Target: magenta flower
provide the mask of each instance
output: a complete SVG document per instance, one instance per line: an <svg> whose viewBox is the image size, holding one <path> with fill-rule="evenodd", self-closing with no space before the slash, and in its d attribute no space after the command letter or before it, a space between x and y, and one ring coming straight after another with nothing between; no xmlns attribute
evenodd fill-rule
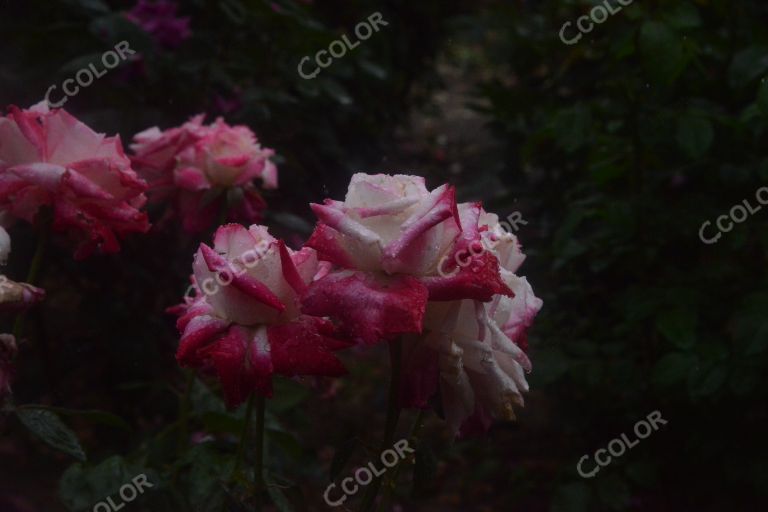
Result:
<svg viewBox="0 0 768 512"><path fill-rule="evenodd" d="M347 372L333 352L348 345L334 338L332 324L326 320L301 314L298 300L323 266L318 263L314 250L306 248L293 252L281 241L270 236L265 227L254 225L247 229L241 225L229 224L219 228L215 235L213 248L202 243L195 257L193 279L195 295L171 310L180 315L176 325L182 334L176 357L180 364L215 373L221 382L226 401L232 407L240 405L253 391L271 397L271 376L275 373L291 377L299 375L340 376Z"/></svg>
<svg viewBox="0 0 768 512"><path fill-rule="evenodd" d="M154 200L171 199L186 231L200 232L212 224L225 204L229 204L228 221L248 223L259 221L266 205L254 183L258 179L264 189L277 188L277 168L270 159L275 151L261 146L252 131L244 126L230 126L220 118L210 125L202 125L203 115L197 115L181 126L163 131L156 127L145 130L134 137L132 162L141 175L149 181Z"/></svg>
<svg viewBox="0 0 768 512"><path fill-rule="evenodd" d="M176 18L178 3L168 0L159 0L155 1L139 0L131 10L126 13L126 17L152 36L161 46L170 49L176 48L191 36L190 23L190 17Z"/></svg>
<svg viewBox="0 0 768 512"><path fill-rule="evenodd" d="M146 183L137 176L123 151L119 136L109 137L96 133L62 109L49 110L46 103L42 102L27 110L20 110L12 105L9 115L0 118L0 210L13 217L33 222L41 207L51 207L54 215L53 229L68 235L76 243L75 258L82 259L97 251L104 253L114 253L119 251L118 237L134 232L145 232L150 228L146 214L140 211L146 201L144 194Z"/></svg>

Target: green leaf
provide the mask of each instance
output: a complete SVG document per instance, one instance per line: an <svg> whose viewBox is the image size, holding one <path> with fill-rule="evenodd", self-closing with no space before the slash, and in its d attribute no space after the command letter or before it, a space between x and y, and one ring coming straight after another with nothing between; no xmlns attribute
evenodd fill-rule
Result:
<svg viewBox="0 0 768 512"><path fill-rule="evenodd" d="M299 460L302 456L304 451L301 445L293 434L284 431L272 429L266 429L266 435L270 443L279 447L287 455L294 460Z"/></svg>
<svg viewBox="0 0 768 512"><path fill-rule="evenodd" d="M274 397L270 402L270 409L278 413L288 411L295 408L307 399L310 394L309 390L304 386L289 379L283 378L276 378L274 381L274 389L275 387Z"/></svg>
<svg viewBox="0 0 768 512"><path fill-rule="evenodd" d="M65 3L78 7L90 14L105 14L110 12L110 8L106 3L101 0L65 0Z"/></svg>
<svg viewBox="0 0 768 512"><path fill-rule="evenodd" d="M677 141L680 148L689 158L696 159L700 158L707 152L711 145L714 137L714 132L711 122L706 118L701 116L690 114L686 114L678 119L677 124Z"/></svg>
<svg viewBox="0 0 768 512"><path fill-rule="evenodd" d="M678 0L678 3L668 8L665 13L665 21L672 27L676 29L689 29L701 26L701 18L698 9L693 5L690 2Z"/></svg>
<svg viewBox="0 0 768 512"><path fill-rule="evenodd" d="M694 371L690 374L688 382L689 390L692 396L697 397L703 397L711 395L717 392L724 384L728 376L727 368L722 364L712 364L706 366L698 371Z"/></svg>
<svg viewBox="0 0 768 512"><path fill-rule="evenodd" d="M266 489L273 503L279 512L294 512L294 507L285 495L282 489L273 479L268 476L265 476Z"/></svg>
<svg viewBox="0 0 768 512"><path fill-rule="evenodd" d="M763 78L760 82L758 90L757 101L757 105L763 115L768 116L768 79Z"/></svg>
<svg viewBox="0 0 768 512"><path fill-rule="evenodd" d="M220 8L230 20L236 24L240 25L244 24L247 19L248 12L243 3L238 0L222 0L218 3Z"/></svg>
<svg viewBox="0 0 768 512"><path fill-rule="evenodd" d="M551 512L587 512L590 508L592 497L589 486L582 482L576 482L563 485L556 489L550 508Z"/></svg>
<svg viewBox="0 0 768 512"><path fill-rule="evenodd" d="M225 456L217 451L209 442L192 447L177 464L181 466L189 466L188 471L184 472L181 479L182 489L192 506L192 509L198 512L212 512L221 510L226 498L224 491L224 481L232 471L233 457Z"/></svg>
<svg viewBox="0 0 768 512"><path fill-rule="evenodd" d="M48 410L34 407L23 406L16 409L15 412L18 418L24 426L42 440L52 447L70 455L81 461L86 461L86 456L74 432L66 426L56 414Z"/></svg>
<svg viewBox="0 0 768 512"><path fill-rule="evenodd" d="M51 407L43 405L32 405L31 407L48 410L55 413L66 416L79 416L92 422L126 430L131 430L130 426L125 420L118 416L109 412L97 410L80 410L57 407Z"/></svg>
<svg viewBox="0 0 768 512"><path fill-rule="evenodd" d="M639 39L639 44L646 72L651 80L663 85L670 84L676 80L686 66L686 59L681 40L668 26L660 22L649 21L642 26Z"/></svg>
<svg viewBox="0 0 768 512"><path fill-rule="evenodd" d="M768 70L768 47L764 46L752 46L737 53L733 60L729 69L729 83L732 88L738 89L746 86L758 78L764 75Z"/></svg>
<svg viewBox="0 0 768 512"><path fill-rule="evenodd" d="M212 433L228 433L237 436L241 434L244 422L243 420L230 413L222 412L206 412L201 415L201 420L207 432Z"/></svg>
<svg viewBox="0 0 768 512"><path fill-rule="evenodd" d="M590 110L585 105L579 105L574 107L559 111L553 119L552 128L553 134L559 146L567 152L574 152L587 143L591 131L592 121Z"/></svg>
<svg viewBox="0 0 768 512"><path fill-rule="evenodd" d="M388 74L387 70L380 66L368 60L363 59L359 63L360 68L367 73L372 76L380 80L384 80L388 78Z"/></svg>
<svg viewBox="0 0 768 512"><path fill-rule="evenodd" d="M322 82L322 85L327 94L343 106L347 106L353 104L353 99L347 90L337 81L333 79L327 79Z"/></svg>
<svg viewBox="0 0 768 512"><path fill-rule="evenodd" d="M652 371L651 378L653 383L659 387L664 388L678 384L684 381L692 368L696 365L697 359L692 355L675 352L666 355L656 364Z"/></svg>
<svg viewBox="0 0 768 512"><path fill-rule="evenodd" d="M734 394L741 396L745 396L754 390L760 379L758 372L754 368L744 365L733 370L729 379L729 385Z"/></svg>
<svg viewBox="0 0 768 512"><path fill-rule="evenodd" d="M139 466L129 465L121 456L111 456L95 466L79 463L72 464L64 473L59 483L59 497L66 507L72 511L82 512L91 511L95 504L111 496L116 497L121 487L132 482L134 478L142 474L147 477L147 481L151 486L142 486L143 492L157 490L160 484L160 477L153 471Z"/></svg>
<svg viewBox="0 0 768 512"><path fill-rule="evenodd" d="M609 475L598 480L598 495L602 503L610 510L625 510L631 497L631 493L629 488L625 481L616 475Z"/></svg>
<svg viewBox="0 0 768 512"><path fill-rule="evenodd" d="M696 338L697 314L689 309L675 309L663 311L656 320L656 326L659 332L670 342L679 348L689 348L695 344Z"/></svg>
<svg viewBox="0 0 768 512"><path fill-rule="evenodd" d="M226 413L226 407L222 399L212 391L207 385L197 378L194 377L190 398L192 409L196 414L215 413Z"/></svg>

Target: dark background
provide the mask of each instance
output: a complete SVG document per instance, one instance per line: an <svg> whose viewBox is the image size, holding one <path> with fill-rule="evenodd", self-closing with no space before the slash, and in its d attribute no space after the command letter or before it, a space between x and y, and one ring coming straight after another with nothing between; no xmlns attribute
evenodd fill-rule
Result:
<svg viewBox="0 0 768 512"><path fill-rule="evenodd" d="M134 133L151 126L172 127L201 112L250 126L278 155L280 188L267 194L269 227L296 246L308 235L313 222L307 203L342 197L352 172L400 172L426 176L431 189L446 180L457 185L461 200L479 200L502 217L518 210L527 222L518 233L528 258L521 270L545 304L530 333L531 391L516 424L496 424L487 436L453 442L434 412L429 413L416 462L403 470L391 510L440 511L762 511L767 503L766 376L768 369L768 237L765 207L710 246L698 239L702 222L715 219L768 183L768 4L760 0L636 1L569 46L557 36L563 24L589 12L592 2L503 0L279 1L236 0L180 2L179 15L190 17L192 36L176 49L165 49L123 16L133 2L3 0L0 4L0 105L28 106L123 39L141 55L140 60L124 63L68 101L66 109L98 131L121 136L126 147ZM186 286L194 247L202 240L171 226L128 239L119 255L76 262L56 243L46 257L41 283L49 298L29 315L27 333L41 348L22 345L14 388L14 403L107 411L124 419L123 428L98 415L61 414L85 447L89 461L83 465L35 440L10 413L0 418L0 512L86 510L143 471L158 487L124 510L240 510L218 481L232 455L243 412L225 413L216 391L195 380L191 416L196 431L216 432L217 441L177 450L179 398L185 379L172 358L178 338L165 307L177 303ZM280 382L268 408L268 470L294 510L327 510L321 499L330 474L348 475L355 464L373 460L383 424L387 373L386 353L375 350L344 355L352 374L339 382ZM669 423L589 480L578 477L575 464L657 409ZM390 24L309 81L298 76L297 65L377 11ZM6 275L23 281L37 236L31 227L19 223L10 230L15 247ZM401 431L406 432L415 415L404 412Z"/></svg>

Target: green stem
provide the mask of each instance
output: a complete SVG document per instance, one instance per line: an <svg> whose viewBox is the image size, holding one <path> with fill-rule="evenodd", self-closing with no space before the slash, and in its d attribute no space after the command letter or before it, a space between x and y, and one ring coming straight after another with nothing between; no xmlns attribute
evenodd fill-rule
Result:
<svg viewBox="0 0 768 512"><path fill-rule="evenodd" d="M399 400L398 399L399 393L401 365L402 340L398 338L389 343L390 364L391 372L387 412L384 437L380 449L380 453L389 448L392 444L400 414ZM361 512L371 512L382 481L381 477L377 477L367 488L360 509Z"/></svg>
<svg viewBox="0 0 768 512"><path fill-rule="evenodd" d="M390 501L397 487L397 482L402 466L402 461L395 466L391 477L389 480L390 483L383 496L377 511L382 512L385 502ZM418 445L418 441L423 425L423 420L425 412L425 409L420 409L409 434L408 439L412 441L414 445Z"/></svg>
<svg viewBox="0 0 768 512"><path fill-rule="evenodd" d="M42 227L39 238L37 240L37 244L25 282L34 286L39 278L41 270L50 230L47 224ZM13 327L13 334L18 340L23 333L26 315L24 312L18 314Z"/></svg>
<svg viewBox="0 0 768 512"><path fill-rule="evenodd" d="M257 492L257 509L261 510L261 502L260 497L262 492L265 488L264 483L263 471L264 463L264 443L265 421L265 407L266 401L263 395L258 394L256 402L256 428L254 454L254 479Z"/></svg>
<svg viewBox="0 0 768 512"><path fill-rule="evenodd" d="M194 384L195 374L193 370L185 370L186 374L186 378L184 394L181 399L179 406L180 427L179 442L179 453L180 455L187 445L189 440L189 416L191 393Z"/></svg>
<svg viewBox="0 0 768 512"><path fill-rule="evenodd" d="M245 423L242 431L238 448L234 467L229 480L234 480L240 471L242 464L249 434L253 408L254 408L254 400L255 394L253 392L248 398L245 415Z"/></svg>

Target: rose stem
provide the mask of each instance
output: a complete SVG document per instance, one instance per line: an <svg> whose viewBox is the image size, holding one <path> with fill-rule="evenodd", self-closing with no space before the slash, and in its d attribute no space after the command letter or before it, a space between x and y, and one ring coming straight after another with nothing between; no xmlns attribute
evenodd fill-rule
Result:
<svg viewBox="0 0 768 512"><path fill-rule="evenodd" d="M393 439L399 418L400 413L399 400L399 393L401 362L402 341L401 338L397 338L389 343L389 347L391 374L388 401L388 407L386 419L384 436L379 453L381 453L392 445ZM368 487L363 499L360 510L362 512L370 512L372 508L382 482L381 477L377 477Z"/></svg>
<svg viewBox="0 0 768 512"><path fill-rule="evenodd" d="M28 274L24 282L34 286L39 277L42 266L42 262L47 244L49 229L48 223L44 223L37 241L36 248ZM20 312L17 316L14 324L13 333L14 337L18 340L21 335L22 335L26 316L24 312Z"/></svg>
<svg viewBox="0 0 768 512"><path fill-rule="evenodd" d="M240 470L242 463L249 433L252 414L254 405L255 393L251 393L248 398L245 415L245 423L242 430L235 461L232 473L230 477L230 481L234 480Z"/></svg>
<svg viewBox="0 0 768 512"><path fill-rule="evenodd" d="M397 486L397 482L403 461L400 461L395 467L391 478L390 479L390 485L383 496L377 511L382 511L386 500L390 500L394 494ZM423 420L425 412L425 409L420 409L409 434L409 439L414 441L414 445L418 446L418 442L424 422Z"/></svg>
<svg viewBox="0 0 768 512"><path fill-rule="evenodd" d="M191 394L195 379L195 374L193 370L186 369L184 371L186 374L184 394L181 398L179 405L180 426L179 445L179 453L183 452L187 445L189 440L189 414Z"/></svg>

